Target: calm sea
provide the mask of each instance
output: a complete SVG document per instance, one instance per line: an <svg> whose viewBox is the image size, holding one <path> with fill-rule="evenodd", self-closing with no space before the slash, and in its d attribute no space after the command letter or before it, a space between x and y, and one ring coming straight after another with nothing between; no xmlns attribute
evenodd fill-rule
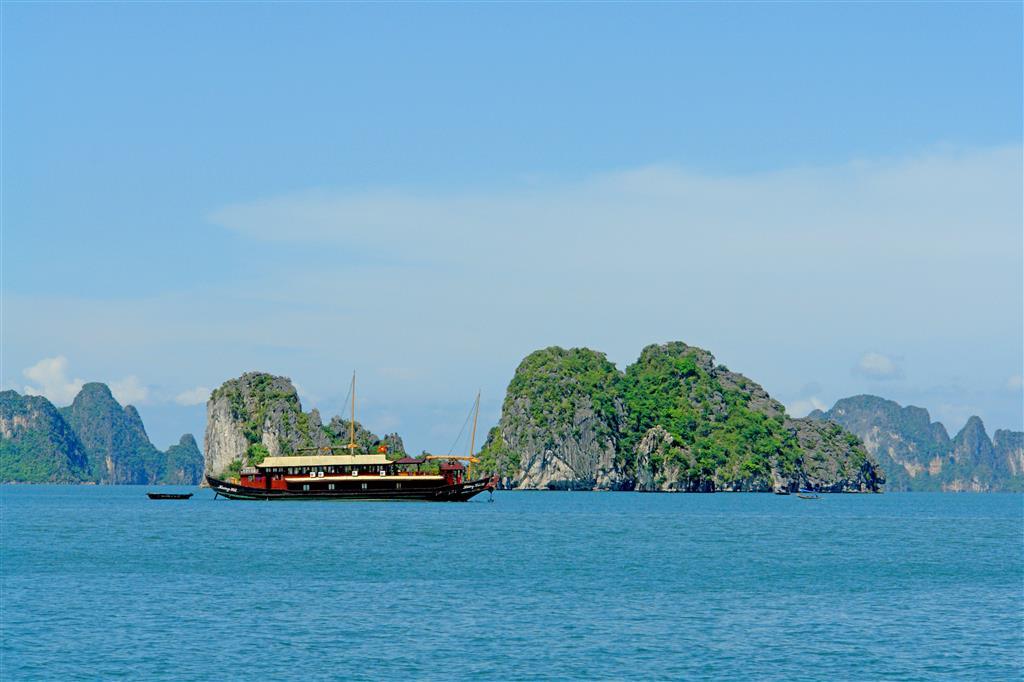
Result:
<svg viewBox="0 0 1024 682"><path fill-rule="evenodd" d="M323 502L284 503L215 501L207 489L185 502L149 502L142 487L2 487L2 679L438 679L637 678L822 679L1020 679L1024 662L1023 496L910 494L828 496L820 501L752 494L688 495L500 492L463 504Z"/></svg>

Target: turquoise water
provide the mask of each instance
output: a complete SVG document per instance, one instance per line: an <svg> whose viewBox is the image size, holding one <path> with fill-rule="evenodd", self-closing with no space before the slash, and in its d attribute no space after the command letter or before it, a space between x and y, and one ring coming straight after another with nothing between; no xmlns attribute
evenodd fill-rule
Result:
<svg viewBox="0 0 1024 682"><path fill-rule="evenodd" d="M1024 565L1022 558L1022 495L827 495L822 501L754 494L681 495L501 492L463 504L323 502L278 503L215 501L206 489L187 502L149 502L142 487L4 486L2 495L2 679L380 679L535 678L979 679L1021 678Z"/></svg>

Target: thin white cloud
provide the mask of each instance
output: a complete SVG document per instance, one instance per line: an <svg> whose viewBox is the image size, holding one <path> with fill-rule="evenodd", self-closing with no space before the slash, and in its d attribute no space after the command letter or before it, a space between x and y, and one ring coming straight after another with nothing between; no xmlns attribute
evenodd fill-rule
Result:
<svg viewBox="0 0 1024 682"><path fill-rule="evenodd" d="M85 382L79 378L69 379L68 374L68 359L63 355L50 358L45 358L33 365L24 369L22 374L34 384L24 386L24 393L31 395L41 395L57 405L65 405L71 402L81 389Z"/></svg>
<svg viewBox="0 0 1024 682"><path fill-rule="evenodd" d="M306 191L225 206L209 215L211 222L260 240L334 244L367 251L382 249L397 258L465 265L473 257L510 275L522 263L531 275L588 272L648 272L665 266L706 268L695 257L717 255L716 266L758 258L762 267L777 261L805 266L826 265L825 273L866 264L903 263L908 258L949 260L989 248L978 232L1016 233L1015 183L1020 180L1019 146L971 152L938 154L885 162L857 162L835 167L811 168L735 176L710 176L671 166L653 166L593 176L577 182L514 186L505 190L443 194L384 188L367 191Z"/></svg>
<svg viewBox="0 0 1024 682"><path fill-rule="evenodd" d="M815 396L804 399L799 399L791 403L786 405L786 413L793 417L804 417L812 411L817 410L827 411L828 407L825 403Z"/></svg>
<svg viewBox="0 0 1024 682"><path fill-rule="evenodd" d="M966 387L994 394L976 401L993 423L1017 424L1020 403L1000 385L1009 373L1019 371L1021 312L1021 148L1014 146L756 174L711 175L661 165L580 179L457 192L387 187L367 191L335 190L269 196L217 209L210 219L248 240L263 265L196 290L186 285L153 297L92 300L80 297L9 294L5 302L12 339L4 339L19 368L38 358L32 351L76 328L65 352L102 354L104 363L147 368L146 378L159 385L177 385L183 372L224 380L256 368L301 380L304 407L308 391L341 407L353 367L360 372L360 404L373 395L403 415L403 434L411 448L441 448L462 423L465 410L435 417L433 405L461 403L481 386L497 410L515 367L528 352L553 344L602 349L621 369L648 343L676 338L714 351L721 361L774 392L806 400L826 393L792 384L794 377L815 376L832 396L852 394L850 366L866 349L915 349L914 380L951 381L950 355L966 354L979 359ZM377 367L423 371L415 381ZM880 393L914 388L893 380Z"/></svg>
<svg viewBox="0 0 1024 682"><path fill-rule="evenodd" d="M82 378L68 378L69 361L64 355L49 358L45 358L31 366L24 369L22 374L33 383L24 387L24 393L30 395L41 395L57 405L65 405L71 403L80 391L85 382ZM107 383L116 400L123 405L130 404L143 404L147 402L150 394L149 388L135 375L130 375L119 380Z"/></svg>
<svg viewBox="0 0 1024 682"><path fill-rule="evenodd" d="M876 380L888 380L897 379L903 377L903 371L896 359L878 352L868 352L863 355L854 369L855 373L866 378Z"/></svg>
<svg viewBox="0 0 1024 682"><path fill-rule="evenodd" d="M210 389L204 386L197 386L197 387L184 391L175 396L174 400L177 404L185 406L192 406L205 403L209 398L211 393Z"/></svg>
<svg viewBox="0 0 1024 682"><path fill-rule="evenodd" d="M1024 386L1024 379L1021 375L1017 374L1009 377L1006 383L1006 389L1015 392L1020 392Z"/></svg>
<svg viewBox="0 0 1024 682"><path fill-rule="evenodd" d="M120 380L111 382L109 387L116 400L123 405L131 405L143 404L148 401L150 390L136 376L130 375Z"/></svg>

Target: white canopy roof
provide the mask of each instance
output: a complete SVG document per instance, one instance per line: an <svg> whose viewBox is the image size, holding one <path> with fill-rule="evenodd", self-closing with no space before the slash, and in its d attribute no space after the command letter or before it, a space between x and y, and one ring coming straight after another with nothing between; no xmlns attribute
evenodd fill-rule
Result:
<svg viewBox="0 0 1024 682"><path fill-rule="evenodd" d="M292 456L266 457L261 464L257 465L261 468L331 466L368 465L366 466L385 465L389 463L385 454L358 454L360 455Z"/></svg>

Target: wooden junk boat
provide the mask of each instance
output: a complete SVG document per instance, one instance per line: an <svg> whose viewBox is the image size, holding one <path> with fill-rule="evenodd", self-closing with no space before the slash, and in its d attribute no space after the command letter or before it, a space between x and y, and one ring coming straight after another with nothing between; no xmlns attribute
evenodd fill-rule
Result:
<svg viewBox="0 0 1024 682"><path fill-rule="evenodd" d="M307 449L300 451L316 453L308 455L266 457L261 463L242 469L238 479L225 481L207 475L206 480L217 496L240 500L322 500L327 499L465 501L484 491L492 492L497 486L497 476L471 479L471 467L480 460L472 456L428 456L421 459L407 458L388 460L386 446L381 446L375 454L357 453L354 424L355 382L353 377L350 440L346 446ZM419 469L427 460L439 460L438 473L425 473ZM475 444L475 432L480 398L479 393L475 402L470 454Z"/></svg>

